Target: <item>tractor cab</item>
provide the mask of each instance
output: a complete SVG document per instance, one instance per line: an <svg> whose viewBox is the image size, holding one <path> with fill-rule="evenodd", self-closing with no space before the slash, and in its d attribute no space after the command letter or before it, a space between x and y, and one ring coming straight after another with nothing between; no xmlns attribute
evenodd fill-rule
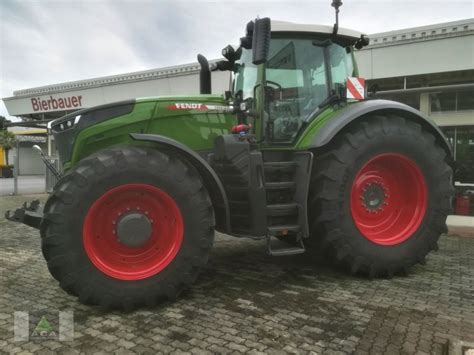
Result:
<svg viewBox="0 0 474 355"><path fill-rule="evenodd" d="M359 32L340 28L336 35L332 26L297 24L260 18L247 26L247 35L241 41L241 46L238 51L239 57L233 67L234 75L232 93L235 100L244 103L243 107L248 109L255 127L261 127L255 133L270 144L293 143L304 126L326 107L335 102L345 102L346 84L347 78L358 75L353 53L354 45L359 48L368 43L368 39ZM255 60L253 47L249 47L249 37L255 38L255 46L267 48L265 57ZM271 36L257 33L263 29L270 29ZM253 119L263 117L261 125ZM266 22L265 26L260 25L260 21Z"/></svg>
<svg viewBox="0 0 474 355"><path fill-rule="evenodd" d="M214 64L210 70L230 70L233 74L231 95L240 126L249 125L258 140L270 146L294 144L306 125L327 108L334 104L346 104L346 83L348 78L357 77L358 72L354 57L354 48L359 49L368 44L369 40L366 36L359 32L343 28L319 25L299 24L262 18L248 23L245 36L241 38L239 47L235 49L231 46L225 47L222 52L225 59ZM210 77L209 66L203 57L198 56L202 67L201 76L201 94L210 93Z"/></svg>

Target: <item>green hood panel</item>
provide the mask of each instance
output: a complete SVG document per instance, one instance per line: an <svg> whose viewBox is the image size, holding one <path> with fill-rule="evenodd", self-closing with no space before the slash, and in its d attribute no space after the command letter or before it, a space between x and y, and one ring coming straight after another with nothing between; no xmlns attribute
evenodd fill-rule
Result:
<svg viewBox="0 0 474 355"><path fill-rule="evenodd" d="M132 112L118 117L114 117L76 132L74 146L70 159L64 167L69 168L85 157L97 151L112 146L137 144L129 138L129 133L144 133L161 135L179 141L195 151L212 150L214 146L214 138L220 135L229 133L232 126L235 122L235 116L231 114L228 102L220 95L200 95L198 96L176 96L143 98L137 99Z"/></svg>
<svg viewBox="0 0 474 355"><path fill-rule="evenodd" d="M147 133L152 134L157 134L166 136L182 143L194 150L213 150L215 137L224 134L228 134L233 124L235 124L235 116L231 114L228 102L223 99L222 96L208 95L203 95L196 97L188 97L184 96L170 97L164 97L156 100L156 105L155 112L151 120Z"/></svg>

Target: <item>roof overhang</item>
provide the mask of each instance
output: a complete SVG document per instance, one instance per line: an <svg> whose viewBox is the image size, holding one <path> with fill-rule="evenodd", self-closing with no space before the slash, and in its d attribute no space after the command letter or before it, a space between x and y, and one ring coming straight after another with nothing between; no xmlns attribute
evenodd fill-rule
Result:
<svg viewBox="0 0 474 355"><path fill-rule="evenodd" d="M301 33L311 33L329 35L333 35L333 27L331 26L311 24L299 24L290 22L282 21L272 20L271 25L271 31L275 33L286 33L290 32ZM353 30L343 28L339 28L337 34L339 36L345 37L348 39L353 39L354 42L361 38L363 33Z"/></svg>

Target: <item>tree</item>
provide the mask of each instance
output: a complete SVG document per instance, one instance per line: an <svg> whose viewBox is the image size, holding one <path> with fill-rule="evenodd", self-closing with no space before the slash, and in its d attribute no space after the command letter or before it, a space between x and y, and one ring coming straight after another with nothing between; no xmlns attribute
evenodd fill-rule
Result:
<svg viewBox="0 0 474 355"><path fill-rule="evenodd" d="M2 130L6 130L6 125L11 123L11 121L7 120L5 117L0 115L0 131Z"/></svg>
<svg viewBox="0 0 474 355"><path fill-rule="evenodd" d="M12 132L5 130L1 130L0 133L0 146L5 152L6 161L6 165L9 165L8 158L8 154L9 150L13 148L15 145L16 138L14 134Z"/></svg>

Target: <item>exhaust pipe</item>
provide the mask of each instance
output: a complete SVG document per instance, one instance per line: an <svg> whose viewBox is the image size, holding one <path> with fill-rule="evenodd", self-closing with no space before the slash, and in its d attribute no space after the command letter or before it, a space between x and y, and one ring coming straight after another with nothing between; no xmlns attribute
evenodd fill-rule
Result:
<svg viewBox="0 0 474 355"><path fill-rule="evenodd" d="M197 59L201 67L200 74L200 94L211 94L211 74L208 61L203 55L199 54L198 53Z"/></svg>

